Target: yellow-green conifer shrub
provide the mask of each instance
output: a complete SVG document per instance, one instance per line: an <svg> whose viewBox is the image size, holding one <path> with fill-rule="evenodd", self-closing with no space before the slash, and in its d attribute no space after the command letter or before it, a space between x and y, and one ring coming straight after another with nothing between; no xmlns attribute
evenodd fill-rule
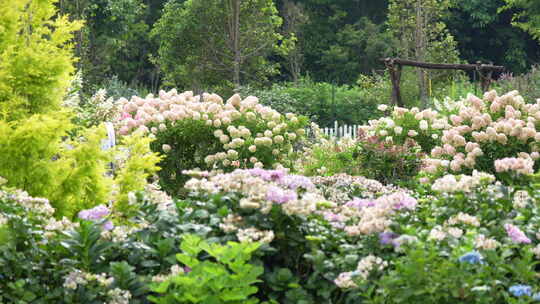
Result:
<svg viewBox="0 0 540 304"><path fill-rule="evenodd" d="M55 167L55 180L52 187L46 192L45 197L49 198L51 205L55 208L58 215L72 217L80 211L84 209L88 209L100 204L106 204L110 198L112 187L112 178L106 176L107 172L107 166L112 162L112 153L101 149L102 140L106 137L105 129L101 124L100 126L84 130L80 137L76 140L71 140L64 143L60 152L58 160L52 162L51 165Z"/></svg>
<svg viewBox="0 0 540 304"><path fill-rule="evenodd" d="M128 211L128 192L143 190L148 176L157 170L156 164L161 159L149 150L149 140L137 135L126 138L123 149L130 154L119 169L116 177L106 174L113 157L120 150L106 151L101 150L101 142L105 135L105 128L101 126L86 130L77 129L70 123L72 116L61 105L73 72L72 33L81 27L81 22L70 22L66 16L58 16L54 4L57 0L0 0L0 175L8 180L7 186L26 190L31 196L48 198L56 210L55 217L74 217L81 210L117 200L118 211ZM114 182L119 184L113 192ZM70 134L74 139L68 140Z"/></svg>
<svg viewBox="0 0 540 304"><path fill-rule="evenodd" d="M52 204L57 210L57 216L71 216L79 209L104 202L108 193L106 180L100 174L104 172L104 157L96 152L99 148L99 134L94 131L84 132L85 142L73 143L73 150L66 149L67 132L74 127L70 123L70 114L60 107L74 71L74 58L72 50L72 33L80 28L83 23L69 21L67 16L59 16L55 4L56 0L0 0L0 172L8 181L8 186L26 190L30 195L49 198Z"/></svg>
<svg viewBox="0 0 540 304"><path fill-rule="evenodd" d="M47 115L35 115L27 119L19 121L7 122L0 120L0 175L8 180L7 186L26 190L30 195L38 197L46 194L53 185L57 171L52 161L57 155L60 150L61 144L61 134L65 134L70 125L65 123L64 119L57 119Z"/></svg>
<svg viewBox="0 0 540 304"><path fill-rule="evenodd" d="M0 0L0 119L10 121L26 118L34 114L40 114L51 113L60 109L62 99L69 84L74 70L73 64L74 60L72 49L72 33L80 28L83 23L69 21L67 16L57 16L57 11L54 4L57 0Z"/></svg>
<svg viewBox="0 0 540 304"><path fill-rule="evenodd" d="M115 199L114 209L120 213L128 216L133 210L129 203L128 194L133 191L138 191L143 190L147 182L148 177L156 173L160 168L156 165L164 158L150 149L150 142L153 140L140 132L136 132L128 136L122 138L122 144L117 147L118 151L126 155L126 158L121 163L116 175L114 182L117 188L115 192Z"/></svg>
<svg viewBox="0 0 540 304"><path fill-rule="evenodd" d="M71 217L79 211L107 202L110 196L112 179L105 176L107 164L113 160L109 152L101 150L101 141L105 136L104 127L85 130L78 140L63 141L62 137L71 126L64 120L53 118L49 115L34 115L27 119L7 123L0 120L0 176L4 176L7 180L7 185L16 188L25 189L31 196L48 198L51 204L56 210L56 217L66 216Z"/></svg>

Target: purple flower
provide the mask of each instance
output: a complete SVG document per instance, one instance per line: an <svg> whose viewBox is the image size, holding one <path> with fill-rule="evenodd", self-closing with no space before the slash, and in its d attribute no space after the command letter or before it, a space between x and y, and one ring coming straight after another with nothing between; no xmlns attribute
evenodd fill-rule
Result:
<svg viewBox="0 0 540 304"><path fill-rule="evenodd" d="M268 170L269 177L271 181L279 181L285 176L285 172L281 170L270 170L269 172Z"/></svg>
<svg viewBox="0 0 540 304"><path fill-rule="evenodd" d="M95 207L94 208L80 211L78 215L79 218L85 220L89 220L93 221L101 219L109 215L110 211L106 206L102 205L99 205Z"/></svg>
<svg viewBox="0 0 540 304"><path fill-rule="evenodd" d="M354 196L353 200L346 203L345 206L360 209L366 207L371 207L375 206L375 202L371 200L366 199L362 199L355 197Z"/></svg>
<svg viewBox="0 0 540 304"><path fill-rule="evenodd" d="M287 191L275 186L271 186L267 189L266 198L267 200L280 204L286 203L292 200L296 200L297 196L296 192L292 191Z"/></svg>
<svg viewBox="0 0 540 304"><path fill-rule="evenodd" d="M405 208L411 210L415 208L417 204L417 200L407 194L403 193L397 193L396 195L400 196L399 197L398 202L394 204L393 208L399 210Z"/></svg>
<svg viewBox="0 0 540 304"><path fill-rule="evenodd" d="M515 243L523 243L527 244L531 243L531 241L518 227L511 224L505 224L504 227L508 235L512 240Z"/></svg>
<svg viewBox="0 0 540 304"><path fill-rule="evenodd" d="M379 234L380 243L383 245L388 245L393 244L394 239L396 239L399 235L395 233L391 232L383 232Z"/></svg>
<svg viewBox="0 0 540 304"><path fill-rule="evenodd" d="M299 188L303 188L307 190L309 189L313 189L315 187L314 185L309 178L299 175L286 175L280 180L280 184L290 189L295 190Z"/></svg>
<svg viewBox="0 0 540 304"><path fill-rule="evenodd" d="M281 170L267 170L259 168L252 168L254 169L249 169L248 172L254 176L258 176L266 181L280 181L285 175L285 171Z"/></svg>
<svg viewBox="0 0 540 304"><path fill-rule="evenodd" d="M112 230L114 227L114 225L111 220L107 221L103 224L102 228L106 231Z"/></svg>
<svg viewBox="0 0 540 304"><path fill-rule="evenodd" d="M340 214L336 214L332 212L324 212L324 219L330 222L344 222L346 219L346 217Z"/></svg>

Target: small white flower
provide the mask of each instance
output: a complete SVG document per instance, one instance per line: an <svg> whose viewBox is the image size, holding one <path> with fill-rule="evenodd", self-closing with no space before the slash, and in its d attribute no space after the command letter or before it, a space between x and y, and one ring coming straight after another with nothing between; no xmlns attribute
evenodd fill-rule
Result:
<svg viewBox="0 0 540 304"><path fill-rule="evenodd" d="M384 104L379 105L377 108L379 111L386 111L388 108L388 106Z"/></svg>

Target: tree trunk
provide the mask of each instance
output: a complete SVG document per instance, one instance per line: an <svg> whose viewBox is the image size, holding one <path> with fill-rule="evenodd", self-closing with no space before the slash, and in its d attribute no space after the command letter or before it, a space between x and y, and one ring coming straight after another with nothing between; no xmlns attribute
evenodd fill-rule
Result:
<svg viewBox="0 0 540 304"><path fill-rule="evenodd" d="M426 28L427 24L422 7L422 0L417 0L416 5L416 22L415 45L415 56L417 61L425 62L426 57L426 49L427 45L426 40ZM419 95L422 107L427 108L428 98L425 71L421 69L417 69L419 91Z"/></svg>
<svg viewBox="0 0 540 304"><path fill-rule="evenodd" d="M233 17L232 15L233 21L233 46L234 58L233 62L234 68L233 82L234 82L235 91L238 91L240 87L240 72L242 57L241 59L240 40L240 4L241 0L232 0L232 9Z"/></svg>

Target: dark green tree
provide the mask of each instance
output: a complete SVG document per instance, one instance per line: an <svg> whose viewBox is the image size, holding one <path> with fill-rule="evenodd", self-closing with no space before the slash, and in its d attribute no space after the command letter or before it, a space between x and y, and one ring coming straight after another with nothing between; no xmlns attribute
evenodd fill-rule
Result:
<svg viewBox="0 0 540 304"><path fill-rule="evenodd" d="M306 72L315 80L350 84L355 83L361 73L369 73L376 69L381 69L385 67L377 60L391 53L394 45L392 39L384 33L384 23L387 11L388 1L352 0L299 0L306 10L309 20L303 27L302 37L299 41L300 48L304 51L304 64Z"/></svg>
<svg viewBox="0 0 540 304"><path fill-rule="evenodd" d="M453 0L453 6L450 10L450 14L445 17L445 22L458 44L458 49L462 58L466 61L473 63L478 61L487 62L505 66L510 71L516 73L526 72L532 64L539 62L540 58L540 47L529 34L511 25L513 15L518 11L514 9L509 9L499 12L505 4L504 0L491 0L487 1L477 0L462 1L458 0Z"/></svg>
<svg viewBox="0 0 540 304"><path fill-rule="evenodd" d="M266 77L277 73L277 66L267 59L273 54L286 54L291 45L279 32L282 21L272 0L192 0L178 2L173 0L168 2L163 11L163 15L154 28L152 33L159 42L159 51L155 61L163 72L167 85L198 90L212 88L216 91L229 88L237 88L243 83L264 81Z"/></svg>

